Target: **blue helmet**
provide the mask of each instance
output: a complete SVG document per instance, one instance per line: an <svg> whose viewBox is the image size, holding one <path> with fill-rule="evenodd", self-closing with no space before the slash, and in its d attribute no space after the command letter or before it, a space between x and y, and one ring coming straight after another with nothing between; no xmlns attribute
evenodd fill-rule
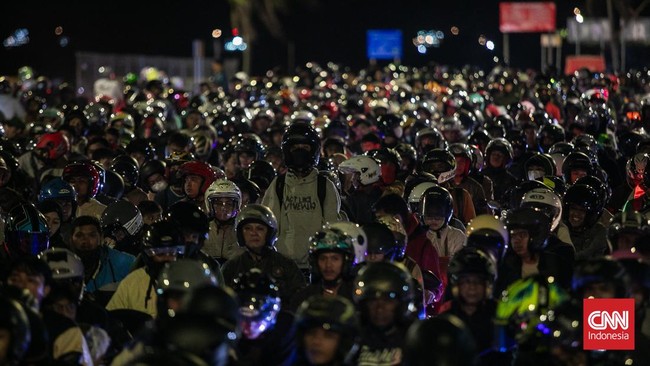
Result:
<svg viewBox="0 0 650 366"><path fill-rule="evenodd" d="M32 203L22 203L17 205L9 211L5 223L5 241L11 257L19 257L31 255L36 255L49 248L49 230L45 218L36 208Z"/></svg>
<svg viewBox="0 0 650 366"><path fill-rule="evenodd" d="M56 178L49 181L43 185L40 191L38 198L39 203L49 199L64 200L68 200L72 202L76 202L77 194L75 190L72 185L65 181L61 178Z"/></svg>

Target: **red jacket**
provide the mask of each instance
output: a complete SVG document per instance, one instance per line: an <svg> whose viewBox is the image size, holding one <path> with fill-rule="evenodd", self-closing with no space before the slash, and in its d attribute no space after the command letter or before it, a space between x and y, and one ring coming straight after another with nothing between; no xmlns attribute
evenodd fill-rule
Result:
<svg viewBox="0 0 650 366"><path fill-rule="evenodd" d="M411 214L406 221L406 229L408 236L408 240L406 250L406 255L412 258L420 267L422 271L430 271L439 278L441 278L438 253L426 235L427 229L419 225L416 215Z"/></svg>

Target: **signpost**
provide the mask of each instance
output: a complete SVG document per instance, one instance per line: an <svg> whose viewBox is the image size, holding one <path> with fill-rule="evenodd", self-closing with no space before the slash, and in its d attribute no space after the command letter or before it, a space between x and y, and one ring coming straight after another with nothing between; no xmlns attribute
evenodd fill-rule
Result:
<svg viewBox="0 0 650 366"><path fill-rule="evenodd" d="M505 63L509 64L510 60L509 47L509 33L555 33L556 27L556 5L552 2L501 2L499 5L499 28L503 35L504 53L503 58ZM544 69L546 60L543 56L542 65L542 69ZM542 53L545 53L543 48Z"/></svg>
<svg viewBox="0 0 650 366"><path fill-rule="evenodd" d="M403 48L402 31L397 29L386 29L382 30L367 30L367 56L370 61L373 62L377 60L392 60L398 63L401 59L403 54Z"/></svg>

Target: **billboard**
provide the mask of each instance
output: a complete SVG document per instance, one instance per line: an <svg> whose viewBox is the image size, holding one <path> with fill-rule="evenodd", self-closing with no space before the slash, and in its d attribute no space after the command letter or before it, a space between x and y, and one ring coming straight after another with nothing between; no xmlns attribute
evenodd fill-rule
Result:
<svg viewBox="0 0 650 366"><path fill-rule="evenodd" d="M402 31L397 29L387 29L383 30L367 30L367 55L368 59L372 59L379 60L386 59L390 60L402 58L403 50Z"/></svg>
<svg viewBox="0 0 650 366"><path fill-rule="evenodd" d="M502 33L518 33L531 32L535 33L546 32L555 32L556 28L556 7L554 2L501 2L499 5L499 28Z"/></svg>

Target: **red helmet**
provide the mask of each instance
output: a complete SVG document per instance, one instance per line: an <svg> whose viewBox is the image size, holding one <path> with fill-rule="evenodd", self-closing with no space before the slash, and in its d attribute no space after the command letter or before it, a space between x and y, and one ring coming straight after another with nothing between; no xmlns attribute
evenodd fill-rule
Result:
<svg viewBox="0 0 650 366"><path fill-rule="evenodd" d="M210 164L204 162L198 161L189 161L181 165L178 172L183 181L187 175L194 175L199 176L203 178L203 180L200 191L200 194L203 195L211 184L218 179L225 178L224 172L217 168L213 168Z"/></svg>
<svg viewBox="0 0 650 366"><path fill-rule="evenodd" d="M55 160L61 157L70 151L70 144L68 139L63 133L59 132L52 133L47 133L41 136L36 145L36 149L42 149L47 151L46 155L49 160Z"/></svg>
<svg viewBox="0 0 650 366"><path fill-rule="evenodd" d="M94 197L98 194L102 183L101 171L90 161L83 161L81 162L75 162L67 164L63 170L62 179L68 183L72 177L85 177L89 179L89 196Z"/></svg>

